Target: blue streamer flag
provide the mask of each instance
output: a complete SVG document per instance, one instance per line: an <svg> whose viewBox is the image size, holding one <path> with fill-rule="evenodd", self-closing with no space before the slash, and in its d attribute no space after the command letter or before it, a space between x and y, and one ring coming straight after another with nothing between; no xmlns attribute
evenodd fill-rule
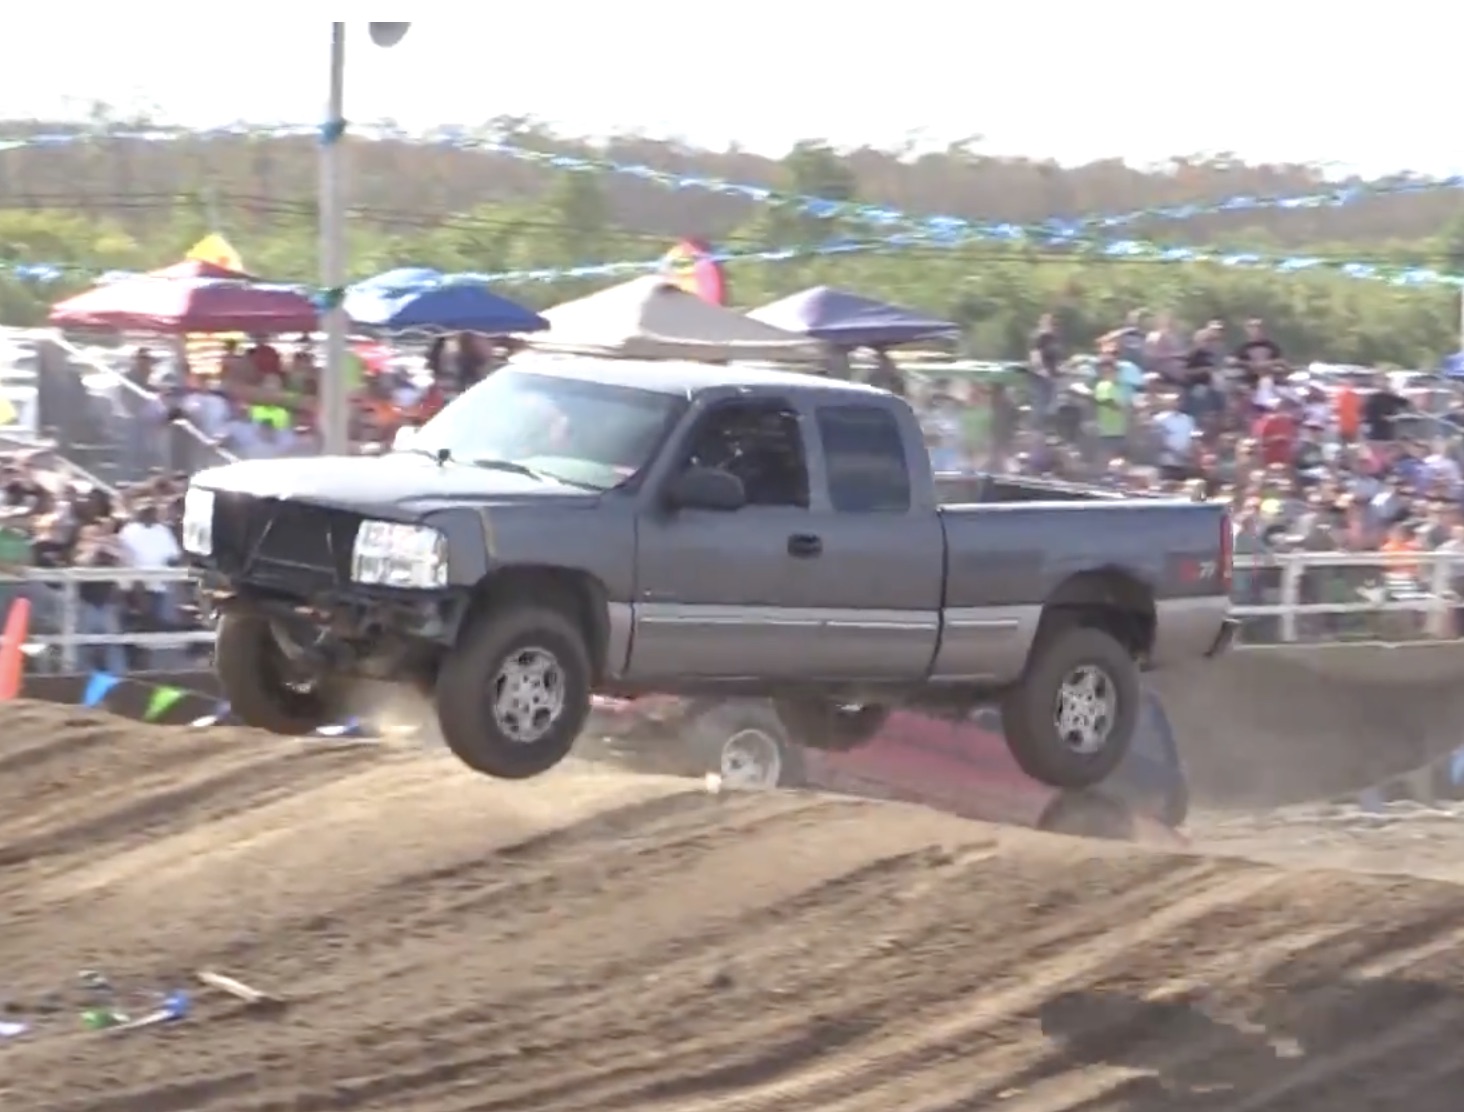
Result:
<svg viewBox="0 0 1464 1112"><path fill-rule="evenodd" d="M94 708L102 704L111 691L121 682L121 678L108 673L94 672L89 677L83 695L82 703L84 707Z"/></svg>
<svg viewBox="0 0 1464 1112"><path fill-rule="evenodd" d="M709 177L677 174L645 165L539 151L477 135L465 127L443 127L422 135L382 125L352 129L352 136L366 141L407 143L488 153L567 172L607 173L638 178L674 190L698 190L793 208L807 215L861 226L868 232L806 248L716 252L715 262L777 262L791 259L919 248L954 248L980 244L1072 250L1096 258L1174 263L1206 263L1287 273L1322 270L1404 286L1461 286L1461 278L1427 268L1389 266L1366 261L1341 261L1308 256L1280 256L1206 248L1172 247L1129 238L1097 243L1101 234L1146 221L1173 221L1226 213L1341 208L1374 198L1464 189L1464 175L1430 179L1405 175L1370 183L1352 184L1298 196L1263 197L1246 194L1203 203L1153 207L1125 213L1073 218L1055 218L1030 225L977 221L946 215L919 216L881 205L835 200ZM170 128L59 132L0 140L0 152L26 148L53 148L101 141L154 143L233 138L265 139L310 136L328 144L342 137L344 120L320 125L235 125L202 131ZM614 279L658 271L661 259L585 263L577 266L449 275L446 280L479 284L529 284L574 279ZM25 281L48 283L77 271L64 263L0 264L0 270ZM101 277L104 282L137 275L114 271Z"/></svg>

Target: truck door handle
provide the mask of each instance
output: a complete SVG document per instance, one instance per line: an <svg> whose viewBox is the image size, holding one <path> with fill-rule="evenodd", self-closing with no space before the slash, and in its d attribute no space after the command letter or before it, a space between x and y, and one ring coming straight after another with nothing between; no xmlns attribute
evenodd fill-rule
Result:
<svg viewBox="0 0 1464 1112"><path fill-rule="evenodd" d="M800 558L812 558L820 555L822 551L822 543L821 538L815 535L803 534L793 534L788 538L787 549L789 555Z"/></svg>

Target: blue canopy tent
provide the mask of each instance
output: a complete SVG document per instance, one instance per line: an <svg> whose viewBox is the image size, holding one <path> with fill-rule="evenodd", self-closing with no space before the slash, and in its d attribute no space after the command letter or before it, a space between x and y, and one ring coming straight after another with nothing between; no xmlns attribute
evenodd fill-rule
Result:
<svg viewBox="0 0 1464 1112"><path fill-rule="evenodd" d="M787 331L798 333L841 347L886 347L951 335L958 331L956 324L931 318L917 312L830 287L820 285L789 296L749 312L748 316Z"/></svg>
<svg viewBox="0 0 1464 1112"><path fill-rule="evenodd" d="M348 287L343 305L353 324L363 329L390 332L446 332L469 331L493 335L543 331L549 323L535 312L493 293L480 283L456 281L433 269L400 267Z"/></svg>

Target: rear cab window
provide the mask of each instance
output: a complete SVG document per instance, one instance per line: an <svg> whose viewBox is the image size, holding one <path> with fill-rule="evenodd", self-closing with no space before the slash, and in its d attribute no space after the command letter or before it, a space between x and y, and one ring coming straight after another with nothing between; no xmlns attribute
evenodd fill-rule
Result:
<svg viewBox="0 0 1464 1112"><path fill-rule="evenodd" d="M893 415L884 407L852 403L816 406L815 418L824 454L830 504L835 511L845 513L903 513L909 511L912 501L912 483L900 428Z"/></svg>

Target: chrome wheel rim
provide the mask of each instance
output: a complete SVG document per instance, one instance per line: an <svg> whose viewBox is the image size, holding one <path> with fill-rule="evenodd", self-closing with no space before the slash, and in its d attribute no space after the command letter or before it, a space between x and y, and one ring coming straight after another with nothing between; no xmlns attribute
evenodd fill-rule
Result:
<svg viewBox="0 0 1464 1112"><path fill-rule="evenodd" d="M1113 729L1118 705L1117 689L1111 677L1097 665L1083 664L1070 671L1059 686L1054 707L1054 722L1058 736L1069 749L1080 755L1094 755L1104 748Z"/></svg>
<svg viewBox="0 0 1464 1112"><path fill-rule="evenodd" d="M738 731L725 741L721 750L719 774L723 785L729 788L747 790L763 790L777 787L781 779L783 763L781 748L773 737L760 729L749 728Z"/></svg>
<svg viewBox="0 0 1464 1112"><path fill-rule="evenodd" d="M507 739L518 744L534 744L548 735L563 715L565 704L565 678L562 666L554 654L540 647L527 647L517 650L505 659L491 685L490 699L495 725Z"/></svg>

